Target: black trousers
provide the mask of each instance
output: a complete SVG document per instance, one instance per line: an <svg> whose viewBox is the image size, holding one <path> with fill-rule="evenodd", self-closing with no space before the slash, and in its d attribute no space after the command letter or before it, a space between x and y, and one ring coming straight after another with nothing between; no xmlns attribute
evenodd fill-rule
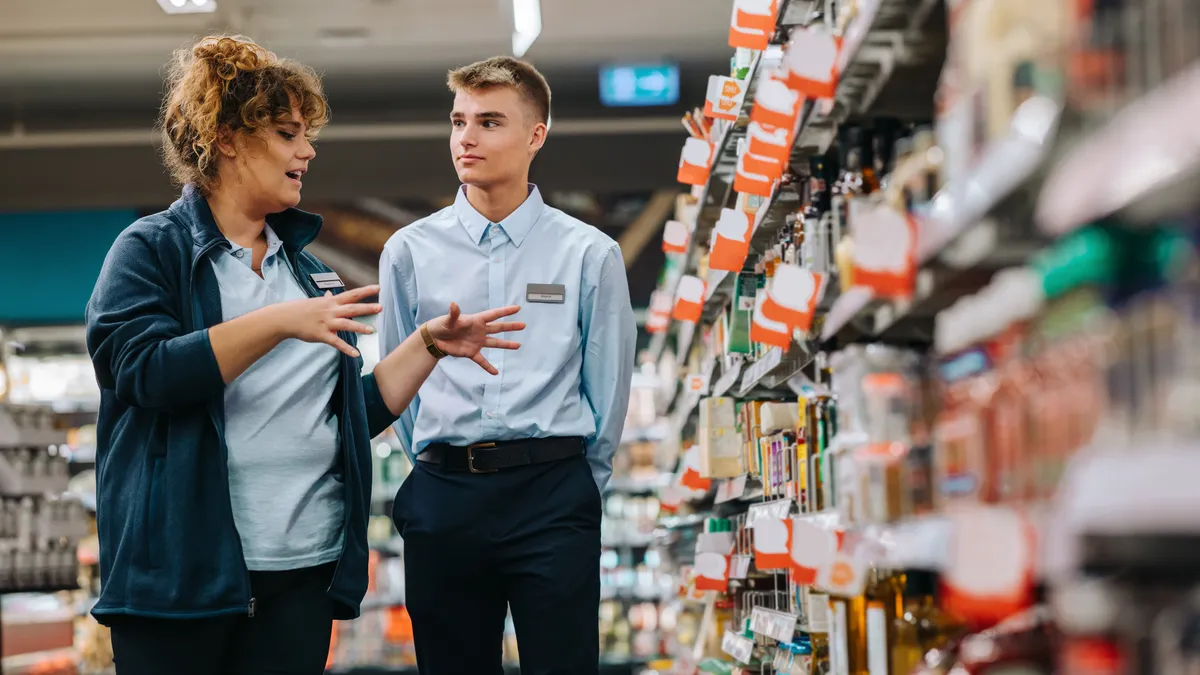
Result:
<svg viewBox="0 0 1200 675"><path fill-rule="evenodd" d="M202 619L164 619L124 616L110 621L116 675L323 675L328 654L333 620L333 603L326 595L335 563L318 567L284 572L251 572L251 582L256 602L255 617L233 616Z"/></svg>
<svg viewBox="0 0 1200 675"><path fill-rule="evenodd" d="M581 457L484 474L456 473L421 461L399 490L394 509L395 522L404 540L407 608L412 619L419 671L423 675L501 675L502 645L506 608L511 612L517 636L522 675L595 675L598 671L599 649L598 613L601 500L587 461Z"/></svg>

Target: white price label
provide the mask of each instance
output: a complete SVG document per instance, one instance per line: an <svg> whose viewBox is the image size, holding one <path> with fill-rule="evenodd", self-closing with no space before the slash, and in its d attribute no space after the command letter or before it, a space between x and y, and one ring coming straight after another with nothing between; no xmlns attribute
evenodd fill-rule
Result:
<svg viewBox="0 0 1200 675"><path fill-rule="evenodd" d="M736 660L741 663L750 664L753 655L754 641L727 630L724 634L722 641L722 651Z"/></svg>
<svg viewBox="0 0 1200 675"><path fill-rule="evenodd" d="M719 504L731 501L739 498L744 495L747 480L747 476L745 474L723 481L718 488L714 502Z"/></svg>
<svg viewBox="0 0 1200 675"><path fill-rule="evenodd" d="M750 564L752 560L752 556L748 555L738 555L732 557L731 564L730 579L745 579L748 574Z"/></svg>
<svg viewBox="0 0 1200 675"><path fill-rule="evenodd" d="M746 526L752 528L757 521L761 518L769 518L777 520L783 520L788 518L791 514L793 502L791 499L780 499L767 502L753 504L749 507Z"/></svg>
<svg viewBox="0 0 1200 675"><path fill-rule="evenodd" d="M789 643L794 639L797 616L768 609L763 607L755 607L752 609L751 624L752 632L769 637L780 642Z"/></svg>
<svg viewBox="0 0 1200 675"><path fill-rule="evenodd" d="M713 553L721 555L731 555L735 544L734 534L731 532L711 532L709 533L702 533L697 537L696 554Z"/></svg>
<svg viewBox="0 0 1200 675"><path fill-rule="evenodd" d="M810 633L830 633L830 609L827 595L806 590L808 599L807 614Z"/></svg>

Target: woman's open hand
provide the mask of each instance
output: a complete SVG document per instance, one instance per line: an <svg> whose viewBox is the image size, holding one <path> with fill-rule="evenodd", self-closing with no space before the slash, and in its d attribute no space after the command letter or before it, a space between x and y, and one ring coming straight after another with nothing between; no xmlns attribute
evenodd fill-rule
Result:
<svg viewBox="0 0 1200 675"><path fill-rule="evenodd" d="M271 306L270 310L278 313L278 323L284 336L314 343L327 343L353 358L359 355L355 349L339 337L338 331L343 331L368 334L374 332L369 326L353 321L355 317L377 314L382 310L378 303L365 303L361 301L379 294L379 285L370 285L346 291L336 296L328 292L324 296L290 301Z"/></svg>
<svg viewBox="0 0 1200 675"><path fill-rule="evenodd" d="M492 375L498 374L497 370L481 353L482 348L490 348L514 350L520 347L519 343L491 337L496 334L523 330L527 326L522 322L513 321L503 322L497 320L519 312L519 306L511 306L489 310L473 314L463 315L457 304L451 303L449 314L427 321L427 326L436 346L448 355L471 359Z"/></svg>

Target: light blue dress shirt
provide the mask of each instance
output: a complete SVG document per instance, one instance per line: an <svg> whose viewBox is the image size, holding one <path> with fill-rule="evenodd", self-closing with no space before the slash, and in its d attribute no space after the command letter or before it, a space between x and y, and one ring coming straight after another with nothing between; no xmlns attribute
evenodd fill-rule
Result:
<svg viewBox="0 0 1200 675"><path fill-rule="evenodd" d="M249 570L274 571L305 568L337 560L342 550L344 514L344 489L337 464L340 453L338 420L330 405L338 379L339 353L333 346L288 338L252 365L224 389L230 494L234 518ZM265 233L269 247L262 263L262 279L252 269L252 250L229 242L212 254L212 264L220 289L223 320L228 321L274 303L307 298L282 252L279 237L267 226Z"/></svg>
<svg viewBox="0 0 1200 675"><path fill-rule="evenodd" d="M481 442L560 436L585 436L588 457L596 483L602 489L610 477L613 452L618 446L628 407L636 344L636 328L620 246L599 230L545 204L537 188L531 185L528 199L504 221L494 225L472 207L461 188L453 205L398 231L386 244L379 263L382 310L378 323L381 352L387 354L426 321L447 313L453 301L467 314L510 305L522 306L515 318L528 324L523 332L502 336L522 343L518 351L486 349L483 354L500 372L492 377L469 359L442 359L394 428L411 459L434 441L460 446ZM563 303L528 302L529 284L559 284L566 289Z"/></svg>

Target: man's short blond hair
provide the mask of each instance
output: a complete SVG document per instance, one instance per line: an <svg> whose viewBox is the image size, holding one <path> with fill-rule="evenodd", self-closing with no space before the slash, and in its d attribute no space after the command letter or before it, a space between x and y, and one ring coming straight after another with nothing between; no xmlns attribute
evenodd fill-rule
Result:
<svg viewBox="0 0 1200 675"><path fill-rule="evenodd" d="M551 90L545 78L534 66L523 60L505 56L497 56L449 71L447 82L449 89L456 94L462 91L470 92L495 87L513 87L536 113L538 121L548 124L550 116Z"/></svg>

